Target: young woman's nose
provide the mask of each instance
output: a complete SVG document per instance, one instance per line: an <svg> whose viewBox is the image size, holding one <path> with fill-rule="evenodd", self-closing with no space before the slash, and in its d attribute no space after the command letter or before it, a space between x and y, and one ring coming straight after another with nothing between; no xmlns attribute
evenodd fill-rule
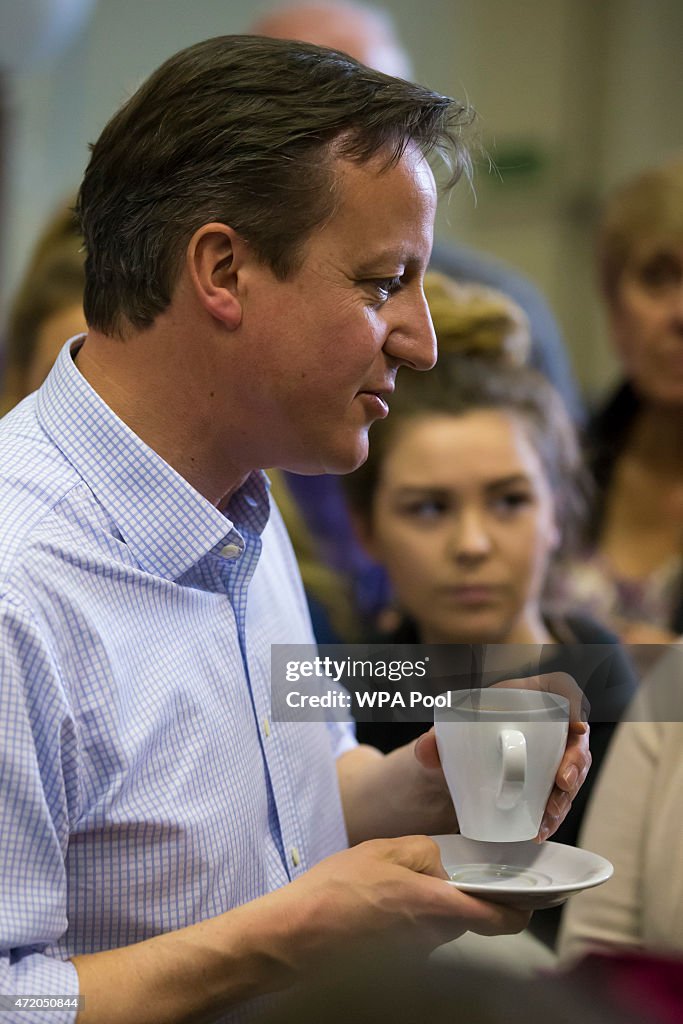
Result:
<svg viewBox="0 0 683 1024"><path fill-rule="evenodd" d="M487 556L491 548L491 540L484 515L480 510L472 508L470 509L462 509L453 527L450 542L451 551L456 557L466 559L479 559Z"/></svg>

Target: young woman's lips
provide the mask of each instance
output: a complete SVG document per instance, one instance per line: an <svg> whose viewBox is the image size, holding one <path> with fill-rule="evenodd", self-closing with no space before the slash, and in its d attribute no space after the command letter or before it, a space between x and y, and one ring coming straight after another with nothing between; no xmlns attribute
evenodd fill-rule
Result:
<svg viewBox="0 0 683 1024"><path fill-rule="evenodd" d="M450 599L455 603L468 606L477 606L490 604L498 598L501 589L498 585L476 584L469 585L447 586L440 588L440 593L445 597Z"/></svg>

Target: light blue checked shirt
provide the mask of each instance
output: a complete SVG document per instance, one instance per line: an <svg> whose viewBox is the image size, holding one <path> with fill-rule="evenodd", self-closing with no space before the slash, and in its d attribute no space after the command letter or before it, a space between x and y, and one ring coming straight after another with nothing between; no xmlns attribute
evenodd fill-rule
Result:
<svg viewBox="0 0 683 1024"><path fill-rule="evenodd" d="M44 386L0 422L0 993L76 994L77 978L70 956L123 946L214 916L285 884L346 843L334 759L356 742L346 724L270 723L270 644L313 642L299 575L281 518L269 502L264 474L254 473L221 514L113 414L76 369L68 343ZM75 1011L29 1015L56 1024L74 1020Z"/></svg>

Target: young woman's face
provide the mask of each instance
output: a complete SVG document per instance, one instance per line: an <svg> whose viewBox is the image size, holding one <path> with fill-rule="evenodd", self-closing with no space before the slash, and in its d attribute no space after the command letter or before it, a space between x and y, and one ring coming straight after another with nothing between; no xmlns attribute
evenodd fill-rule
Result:
<svg viewBox="0 0 683 1024"><path fill-rule="evenodd" d="M683 404L683 245L645 245L634 256L622 275L610 308L610 321L615 344L629 379L646 400L668 404Z"/></svg>
<svg viewBox="0 0 683 1024"><path fill-rule="evenodd" d="M369 550L387 568L400 607L416 622L424 643L537 642L543 633L539 602L549 559L559 540L551 489L521 417L496 410L480 410L460 416L428 415L410 420L400 430L383 463L374 501L368 540Z"/></svg>

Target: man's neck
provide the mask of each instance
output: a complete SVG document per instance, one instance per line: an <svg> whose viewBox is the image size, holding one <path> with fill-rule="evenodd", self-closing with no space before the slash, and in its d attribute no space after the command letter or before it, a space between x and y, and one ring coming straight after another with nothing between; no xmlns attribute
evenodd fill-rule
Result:
<svg viewBox="0 0 683 1024"><path fill-rule="evenodd" d="M218 407L225 408L225 397L217 398L215 381L208 366L203 375L190 345L172 326L166 330L161 316L148 330L128 333L124 340L90 330L74 359L78 370L103 400L124 423L210 502L220 508L225 508L232 494L242 485L251 467L240 464L230 446L218 437Z"/></svg>

